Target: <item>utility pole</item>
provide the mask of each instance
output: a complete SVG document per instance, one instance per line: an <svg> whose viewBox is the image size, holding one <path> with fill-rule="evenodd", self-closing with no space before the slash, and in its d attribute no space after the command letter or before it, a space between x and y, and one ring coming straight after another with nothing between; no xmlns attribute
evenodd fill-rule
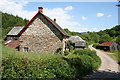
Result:
<svg viewBox="0 0 120 80"><path fill-rule="evenodd" d="M115 6L118 6L118 25L120 25L120 0L118 0L118 5Z"/></svg>

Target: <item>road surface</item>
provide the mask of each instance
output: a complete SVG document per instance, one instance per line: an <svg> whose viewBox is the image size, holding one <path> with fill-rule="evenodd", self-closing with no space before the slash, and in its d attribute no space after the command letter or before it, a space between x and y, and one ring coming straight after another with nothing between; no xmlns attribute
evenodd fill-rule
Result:
<svg viewBox="0 0 120 80"><path fill-rule="evenodd" d="M100 68L96 71L90 75L86 76L85 80L94 80L92 79L97 80L111 80L109 79L114 80L120 80L120 67L117 63L117 62L113 60L113 59L103 52L96 49L91 46L93 45L91 45L88 47L92 50L95 50L97 54L100 58L102 63L101 64Z"/></svg>

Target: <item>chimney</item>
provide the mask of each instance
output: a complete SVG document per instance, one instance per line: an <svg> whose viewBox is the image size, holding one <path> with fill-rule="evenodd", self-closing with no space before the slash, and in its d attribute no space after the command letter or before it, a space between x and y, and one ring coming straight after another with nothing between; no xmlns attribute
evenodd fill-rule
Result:
<svg viewBox="0 0 120 80"><path fill-rule="evenodd" d="M43 13L43 7L38 7L38 12Z"/></svg>
<svg viewBox="0 0 120 80"><path fill-rule="evenodd" d="M54 22L56 22L56 18L54 18Z"/></svg>

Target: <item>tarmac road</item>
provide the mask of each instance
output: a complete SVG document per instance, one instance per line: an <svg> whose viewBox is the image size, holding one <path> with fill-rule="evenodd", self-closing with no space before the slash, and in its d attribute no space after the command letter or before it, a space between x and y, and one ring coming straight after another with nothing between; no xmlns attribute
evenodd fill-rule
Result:
<svg viewBox="0 0 120 80"><path fill-rule="evenodd" d="M84 78L86 80L120 80L120 67L117 63L117 62L113 60L113 59L103 52L96 49L91 46L93 45L91 45L88 47L92 50L95 50L98 56L100 57L101 61L101 65L99 69L93 73L89 75Z"/></svg>

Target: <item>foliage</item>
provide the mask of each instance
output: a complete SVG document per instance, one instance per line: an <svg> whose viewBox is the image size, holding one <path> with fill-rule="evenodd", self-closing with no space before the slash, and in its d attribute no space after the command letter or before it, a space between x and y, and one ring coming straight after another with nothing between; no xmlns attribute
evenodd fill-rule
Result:
<svg viewBox="0 0 120 80"><path fill-rule="evenodd" d="M72 74L75 75L76 78L81 78L81 77L86 75L94 71L95 69L96 71L95 60L94 59L87 55L75 55L73 54L71 55L66 59L71 66L75 72ZM72 56L72 57L71 58L71 56ZM80 74L82 75L79 75Z"/></svg>
<svg viewBox="0 0 120 80"><path fill-rule="evenodd" d="M113 53L114 54L107 54L112 58L120 65L120 51L109 51Z"/></svg>
<svg viewBox="0 0 120 80"><path fill-rule="evenodd" d="M112 41L111 37L107 34L103 35L102 34L100 41L100 43Z"/></svg>
<svg viewBox="0 0 120 80"><path fill-rule="evenodd" d="M99 57L97 55L95 51L91 51L90 49L84 49L86 50L82 49L76 49L73 54L82 55L87 55L93 58L96 62L96 67L98 67L100 65L101 61Z"/></svg>
<svg viewBox="0 0 120 80"><path fill-rule="evenodd" d="M69 51L65 50L64 53L65 56L69 54Z"/></svg>
<svg viewBox="0 0 120 80"><path fill-rule="evenodd" d="M86 75L97 69L96 65L98 66L95 59L92 57L87 54L89 53L85 53L85 55L80 55L78 52L78 55L74 54L69 54L69 55L64 57L64 56L58 54L54 54L48 53L50 54L44 53L45 54L35 53L29 53L19 52L15 50L3 46L2 49L2 78L50 78L65 79L69 79L73 78L74 79L81 78L81 77ZM92 53L95 54L95 52ZM98 57L97 59L99 59Z"/></svg>
<svg viewBox="0 0 120 80"><path fill-rule="evenodd" d="M57 49L56 52L57 53L63 54L62 53L62 48L61 47Z"/></svg>
<svg viewBox="0 0 120 80"><path fill-rule="evenodd" d="M93 46L95 48L97 48L99 45L99 43L94 43Z"/></svg>
<svg viewBox="0 0 120 80"><path fill-rule="evenodd" d="M98 49L100 50L100 51L112 53L113 54L107 54L112 58L119 64L120 64L120 51L106 51Z"/></svg>
<svg viewBox="0 0 120 80"><path fill-rule="evenodd" d="M119 35L116 40L116 44L117 42L120 46L120 35Z"/></svg>
<svg viewBox="0 0 120 80"><path fill-rule="evenodd" d="M119 42L120 38L117 37L120 35L120 25L116 25L116 26L110 29L107 29L102 31L102 30L98 32L89 32L81 33L75 32L71 32L67 29L63 29L70 35L78 35L79 36L86 41L87 45L89 45L95 43L103 43L101 42L113 41L111 42L116 41L119 45L120 40Z"/></svg>
<svg viewBox="0 0 120 80"><path fill-rule="evenodd" d="M9 14L0 12L1 13L2 13L2 37L5 38L5 37L10 30L15 26L25 26L28 22L28 20L26 19L21 19L23 18L16 16L11 15L13 14Z"/></svg>
<svg viewBox="0 0 120 80"><path fill-rule="evenodd" d="M69 53L70 52L74 49L73 44L71 40L68 40L65 44L67 45L65 47L69 49Z"/></svg>

